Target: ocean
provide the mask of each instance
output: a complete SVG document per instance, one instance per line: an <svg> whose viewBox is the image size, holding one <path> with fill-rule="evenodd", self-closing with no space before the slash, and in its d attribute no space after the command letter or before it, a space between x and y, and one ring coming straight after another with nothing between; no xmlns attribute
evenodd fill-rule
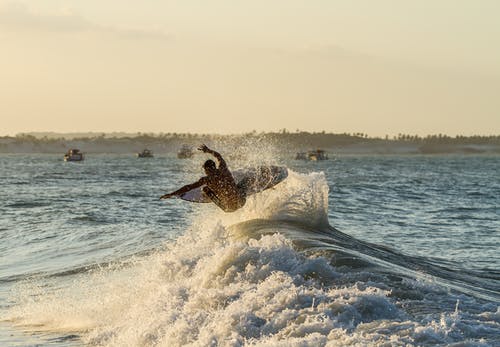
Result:
<svg viewBox="0 0 500 347"><path fill-rule="evenodd" d="M500 156L460 155L357 156L345 155L318 162L298 161L265 147L228 159L229 168L273 164L289 168L289 177L275 187L250 197L242 210L225 214L212 204L197 204L175 199L159 201L158 197L202 176L203 153L191 159L177 159L174 154L160 154L150 159L138 159L131 155L88 154L84 163L65 163L60 154L0 154L0 346L468 346L500 346Z"/></svg>

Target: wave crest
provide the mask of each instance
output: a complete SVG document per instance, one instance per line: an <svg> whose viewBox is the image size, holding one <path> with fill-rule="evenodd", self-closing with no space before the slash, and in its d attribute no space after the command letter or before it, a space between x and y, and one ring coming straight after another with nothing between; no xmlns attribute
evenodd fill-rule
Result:
<svg viewBox="0 0 500 347"><path fill-rule="evenodd" d="M72 276L61 290L47 279L42 287L34 283L24 283L7 316L12 322L39 330L78 332L86 343L93 345L174 346L193 345L248 346L252 345L289 346L392 344L400 345L445 344L466 340L494 339L500 330L498 316L493 314L484 319L473 312L498 312L492 303L480 304L470 297L463 303L463 298L431 286L421 286L391 278L394 274L375 273L370 265L357 269L350 266L335 266L331 259L316 252L299 252L291 234L295 233L295 241L315 234L320 245L328 237L333 244L332 230L326 219L328 189L323 174L303 175L292 173L287 180L272 190L255 196L242 210L232 214L224 214L207 207L195 217L189 229L175 241L167 244L163 250L119 264ZM344 247L356 248L353 239L339 233L337 237ZM416 310L431 300L438 303L437 309L421 313ZM418 293L407 298L396 294L410 288ZM460 297L463 309L471 308L459 316L456 302ZM412 314L407 306L416 307Z"/></svg>

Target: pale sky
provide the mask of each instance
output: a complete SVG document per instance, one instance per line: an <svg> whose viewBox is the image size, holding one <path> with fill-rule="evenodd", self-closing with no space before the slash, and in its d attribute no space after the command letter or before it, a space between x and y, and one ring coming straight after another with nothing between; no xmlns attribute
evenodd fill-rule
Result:
<svg viewBox="0 0 500 347"><path fill-rule="evenodd" d="M274 131L279 129L336 132L362 132L380 136L400 133L425 134L500 134L500 1L494 0L249 0L175 1L141 0L52 0L0 1L0 136L34 131L77 132L87 131L237 133L252 131Z"/></svg>

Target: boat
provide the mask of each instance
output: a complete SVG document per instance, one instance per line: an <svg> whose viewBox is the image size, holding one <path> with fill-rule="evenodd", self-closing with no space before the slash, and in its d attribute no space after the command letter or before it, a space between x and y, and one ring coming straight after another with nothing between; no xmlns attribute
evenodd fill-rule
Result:
<svg viewBox="0 0 500 347"><path fill-rule="evenodd" d="M191 146L185 144L185 145L182 146L177 153L177 157L180 159L184 159L191 158L194 154L193 150L192 150Z"/></svg>
<svg viewBox="0 0 500 347"><path fill-rule="evenodd" d="M153 155L152 151L148 149L145 149L141 152L137 153L137 157L140 158L152 158L153 156Z"/></svg>
<svg viewBox="0 0 500 347"><path fill-rule="evenodd" d="M312 161L325 160L329 159L328 158L328 156L324 150L318 149L317 150L313 150L308 152L308 159Z"/></svg>
<svg viewBox="0 0 500 347"><path fill-rule="evenodd" d="M70 149L64 156L64 161L83 161L84 159L83 153L81 153L79 149Z"/></svg>
<svg viewBox="0 0 500 347"><path fill-rule="evenodd" d="M305 160L309 159L307 157L307 152L298 152L297 154L296 152L295 160Z"/></svg>
<svg viewBox="0 0 500 347"><path fill-rule="evenodd" d="M296 160L305 160L314 161L325 160L329 159L327 154L324 150L318 149L314 150L313 150L306 152L298 152L295 157Z"/></svg>

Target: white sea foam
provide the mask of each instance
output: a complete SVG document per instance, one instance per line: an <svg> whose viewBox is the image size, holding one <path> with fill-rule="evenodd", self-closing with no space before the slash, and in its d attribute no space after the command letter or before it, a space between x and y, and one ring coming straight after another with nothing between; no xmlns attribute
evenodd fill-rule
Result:
<svg viewBox="0 0 500 347"><path fill-rule="evenodd" d="M500 322L497 311L482 316L482 321L470 323L475 317L461 315L459 304L453 312L415 317L406 312L401 300L391 295L393 289L382 281L373 281L373 276L360 272L356 275L334 268L325 257L301 254L284 235L278 233L269 235L243 235L237 223L257 218L270 221L288 221L318 227L326 222L327 200L327 186L322 174L300 175L292 172L289 178L277 187L250 200L244 209L233 214L222 214L208 206L193 221L190 228L174 242L167 244L163 250L150 255L75 276L72 282L58 289L46 278L41 286L30 281L19 287L14 306L8 311L9 321L34 330L77 332L86 343L93 345L118 346L309 346L420 345L443 344L470 340L481 346L480 336L489 336L499 331Z"/></svg>

